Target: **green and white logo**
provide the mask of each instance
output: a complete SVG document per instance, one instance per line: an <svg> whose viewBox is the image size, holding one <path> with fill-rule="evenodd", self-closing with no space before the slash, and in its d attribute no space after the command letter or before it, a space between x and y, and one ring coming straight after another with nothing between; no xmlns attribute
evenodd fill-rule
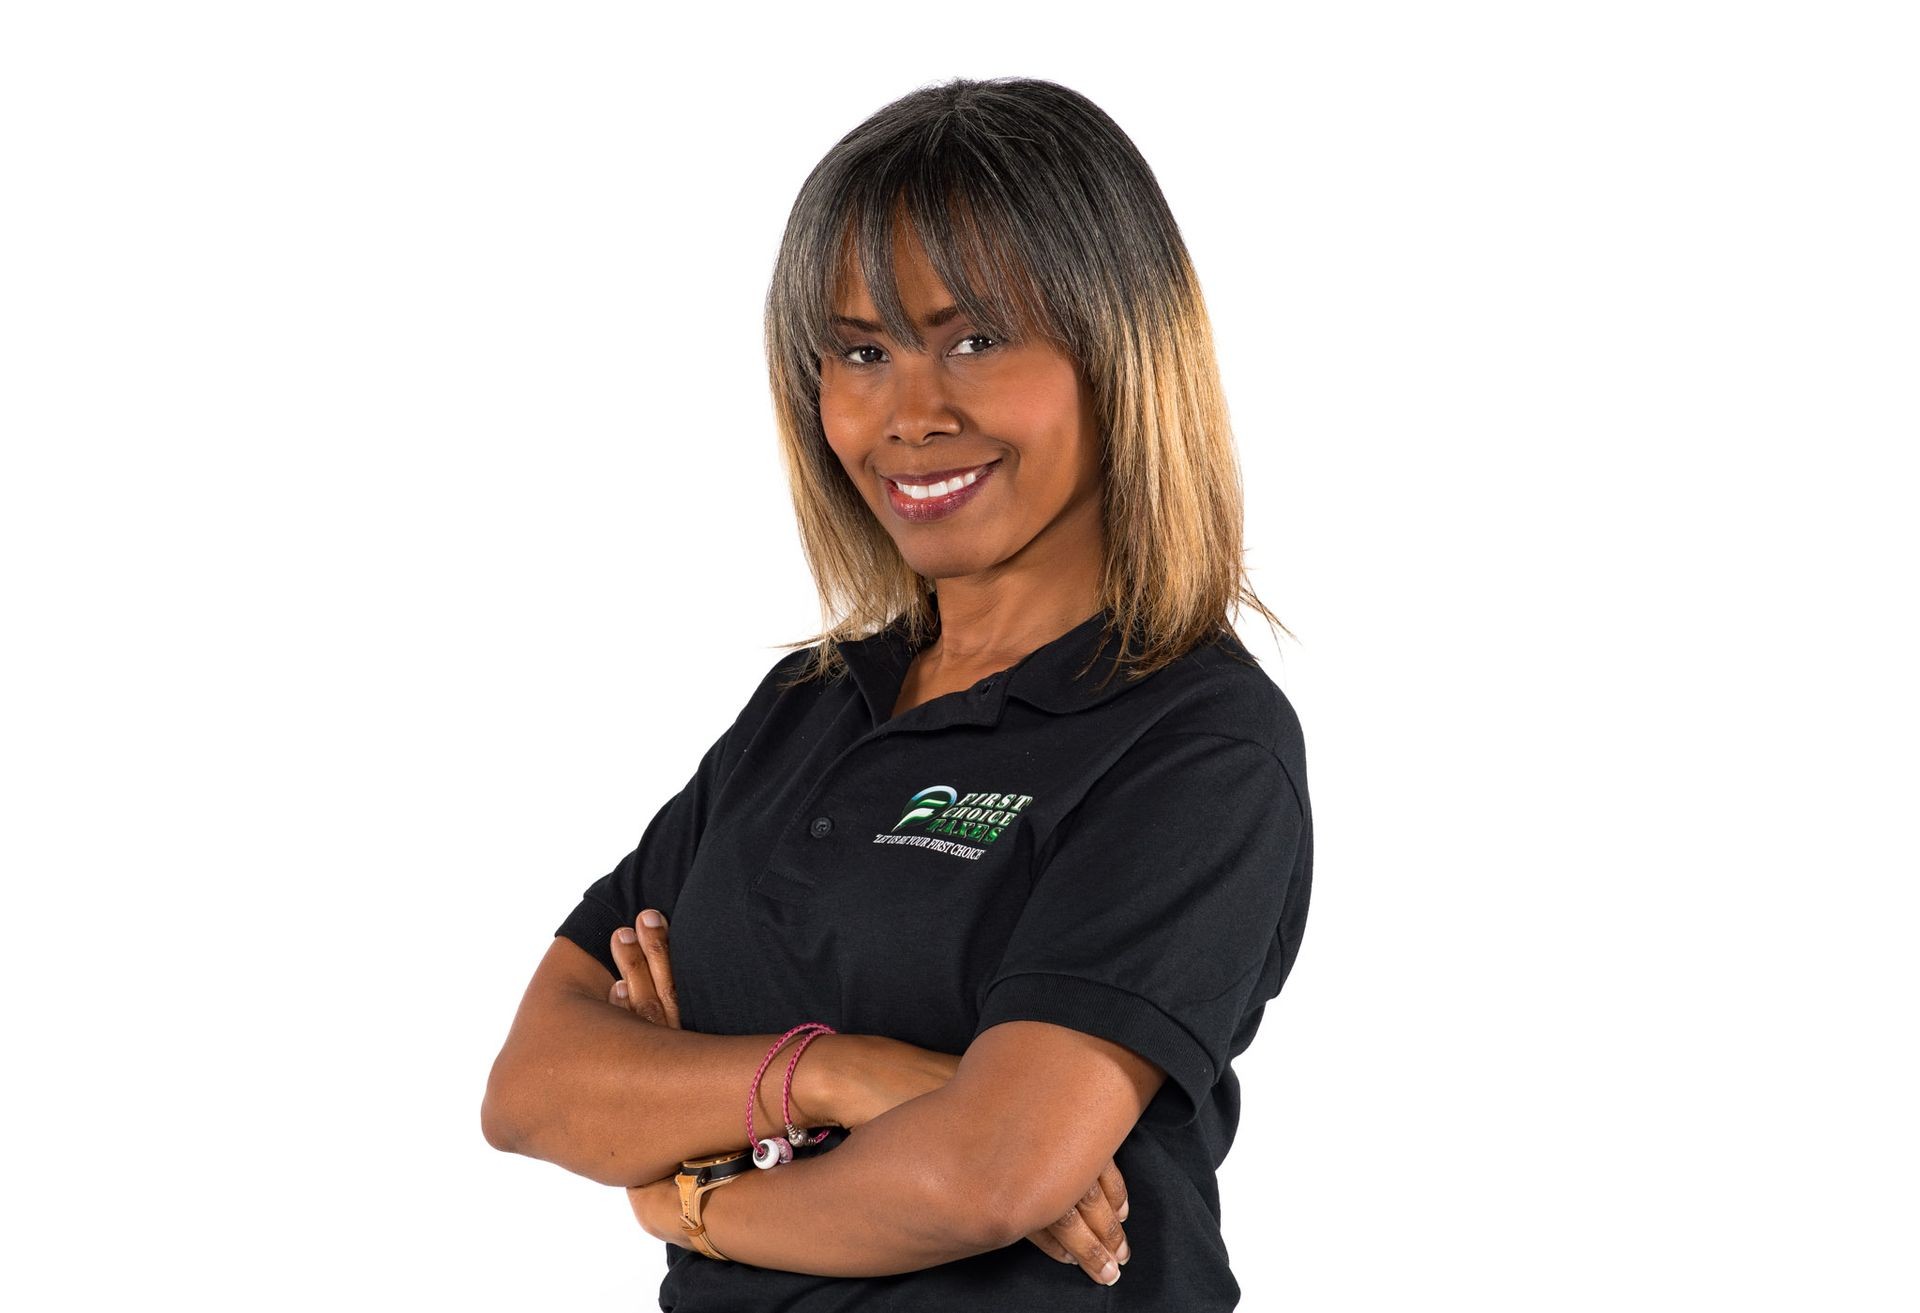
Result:
<svg viewBox="0 0 1920 1313"><path fill-rule="evenodd" d="M909 799L907 811L893 827L895 831L915 820L929 818L937 815L946 807L954 803L958 796L957 791L950 786L935 785L922 790Z"/></svg>
<svg viewBox="0 0 1920 1313"><path fill-rule="evenodd" d="M1033 800L1032 796L1007 792L973 792L963 795L953 786L937 785L921 789L909 799L905 810L888 835L875 835L875 842L908 843L911 835L937 836L980 844L991 844L1010 829ZM949 846L963 856L978 857L985 850L956 843ZM949 847L940 843L917 840L918 846Z"/></svg>

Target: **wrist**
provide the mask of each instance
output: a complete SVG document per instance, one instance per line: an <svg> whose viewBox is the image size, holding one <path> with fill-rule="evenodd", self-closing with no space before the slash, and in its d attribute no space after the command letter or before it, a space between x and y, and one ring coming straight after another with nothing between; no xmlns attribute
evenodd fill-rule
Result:
<svg viewBox="0 0 1920 1313"><path fill-rule="evenodd" d="M854 1034L820 1034L808 1045L795 1069L793 1092L796 1125L843 1126L849 1081L859 1069L861 1051L868 1036Z"/></svg>

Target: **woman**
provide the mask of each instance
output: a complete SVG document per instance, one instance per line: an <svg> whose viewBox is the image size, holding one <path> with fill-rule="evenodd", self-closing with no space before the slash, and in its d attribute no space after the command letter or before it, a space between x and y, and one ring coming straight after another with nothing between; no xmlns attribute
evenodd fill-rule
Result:
<svg viewBox="0 0 1920 1313"><path fill-rule="evenodd" d="M1273 619L1243 578L1241 487L1199 287L1154 176L1119 127L1081 95L1043 80L952 81L889 104L835 146L806 180L789 220L769 294L767 343L787 471L828 628L776 663L632 853L586 891L538 967L490 1079L483 1116L488 1141L624 1187L642 1227L669 1243L662 1309L1232 1309L1239 1294L1221 1237L1215 1176L1240 1120L1232 1057L1244 1050L1297 955L1311 888L1311 825L1299 725L1285 697L1234 636L1226 612L1238 601ZM703 1193L699 1240L681 1226L681 1160L746 1148L749 1106L757 1137L839 1125L851 1135ZM802 1022L825 1023L797 1058L776 1043Z"/></svg>

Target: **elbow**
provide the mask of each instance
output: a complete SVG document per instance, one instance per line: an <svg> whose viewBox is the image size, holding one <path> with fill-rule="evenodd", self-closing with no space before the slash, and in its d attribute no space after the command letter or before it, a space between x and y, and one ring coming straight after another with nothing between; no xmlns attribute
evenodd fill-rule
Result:
<svg viewBox="0 0 1920 1313"><path fill-rule="evenodd" d="M517 1114L519 1101L515 1096L511 1068L506 1064L504 1052L495 1062L489 1076L481 1107L481 1125L484 1138L492 1148L505 1152L521 1152L524 1139L522 1120Z"/></svg>
<svg viewBox="0 0 1920 1313"><path fill-rule="evenodd" d="M501 1111L499 1101L490 1088L481 1104L481 1125L483 1136L492 1148L505 1152L515 1152L518 1141L517 1135Z"/></svg>

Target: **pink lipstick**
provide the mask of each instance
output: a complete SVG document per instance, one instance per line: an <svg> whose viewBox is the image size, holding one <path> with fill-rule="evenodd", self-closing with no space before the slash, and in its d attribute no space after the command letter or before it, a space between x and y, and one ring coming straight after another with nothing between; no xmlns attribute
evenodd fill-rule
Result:
<svg viewBox="0 0 1920 1313"><path fill-rule="evenodd" d="M917 498L903 491L893 479L883 477L889 504L898 518L916 523L926 523L946 518L971 501L993 475L999 463L998 459L985 465L910 477L903 480L913 487L933 487L945 483L949 490L940 495ZM970 485L955 486L961 479L978 471Z"/></svg>

